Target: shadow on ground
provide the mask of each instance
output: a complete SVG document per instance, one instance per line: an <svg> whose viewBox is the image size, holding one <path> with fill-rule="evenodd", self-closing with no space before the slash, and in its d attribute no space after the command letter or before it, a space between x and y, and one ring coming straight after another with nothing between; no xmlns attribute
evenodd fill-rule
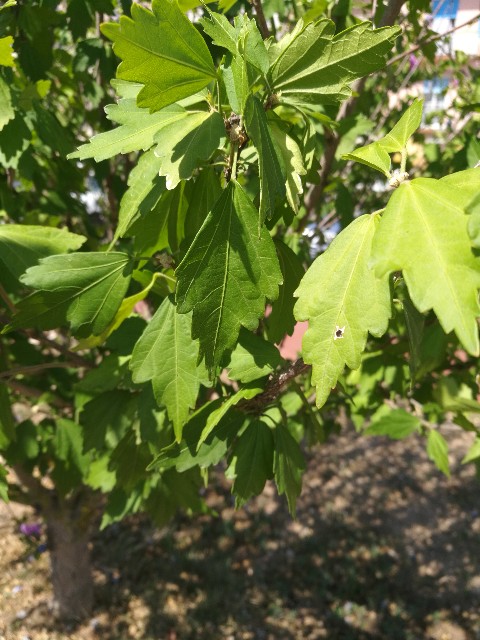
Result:
<svg viewBox="0 0 480 640"><path fill-rule="evenodd" d="M203 516L192 521L183 517L161 532L139 518L111 527L95 538L93 553L96 573L98 605L91 621L75 630L50 626L42 615L11 625L10 632L34 640L59 638L117 640L133 638L171 640L317 640L376 640L474 640L480 637L480 573L479 558L480 526L479 503L480 487L471 468L463 468L455 461L451 480L442 477L427 459L420 440L390 443L383 439L364 439L350 433L336 439L311 454L297 520L292 521L283 502L271 486L243 510L235 513L227 486L210 492L208 500L219 516ZM467 436L451 431L449 439L453 459L460 460L469 444Z"/></svg>

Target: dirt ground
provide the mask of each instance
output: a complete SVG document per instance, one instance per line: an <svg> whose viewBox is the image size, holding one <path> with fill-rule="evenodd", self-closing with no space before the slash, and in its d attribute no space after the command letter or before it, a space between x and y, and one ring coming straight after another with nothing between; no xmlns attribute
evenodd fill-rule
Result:
<svg viewBox="0 0 480 640"><path fill-rule="evenodd" d="M445 479L428 460L420 438L394 443L382 438L360 438L352 431L311 452L296 522L289 517L284 500L277 497L273 486L237 513L227 489L210 490L208 500L219 516L202 516L192 521L183 515L163 530L157 530L145 519L136 518L98 534L92 546L98 602L92 618L76 628L55 625L49 609L48 553L37 554L38 542L29 546L19 532L20 521L35 522L34 514L14 506L0 506L0 640L128 640L314 640L326 638L333 640L480 640L480 485L472 468L459 465L472 437L451 428L445 431L451 448L452 480Z"/></svg>

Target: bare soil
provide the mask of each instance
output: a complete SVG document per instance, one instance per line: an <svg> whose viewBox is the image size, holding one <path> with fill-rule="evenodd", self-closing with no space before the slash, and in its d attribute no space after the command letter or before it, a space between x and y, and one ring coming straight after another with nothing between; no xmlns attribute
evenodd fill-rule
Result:
<svg viewBox="0 0 480 640"><path fill-rule="evenodd" d="M418 437L395 443L382 438L363 438L350 431L311 452L296 521L289 518L284 499L278 497L272 486L243 510L235 511L227 486L209 490L208 503L219 514L190 518L180 516L162 531L154 528L146 518L132 518L97 535L92 545L98 603L91 619L75 627L56 624L51 616L48 553L37 553L43 539L29 543L19 532L20 521L35 522L34 513L16 505L0 506L0 640L124 640L131 639L154 640L368 640L480 640L480 485L471 466L463 467L459 464L472 438L452 427L443 431L450 443L452 479L442 477L425 455L424 444Z"/></svg>

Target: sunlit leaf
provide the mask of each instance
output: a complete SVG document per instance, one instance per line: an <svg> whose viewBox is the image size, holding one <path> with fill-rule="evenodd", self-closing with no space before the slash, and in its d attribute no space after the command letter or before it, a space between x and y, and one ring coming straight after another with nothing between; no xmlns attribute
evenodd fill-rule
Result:
<svg viewBox="0 0 480 640"><path fill-rule="evenodd" d="M365 347L368 332L377 337L386 332L391 311L390 293L388 277L378 278L368 266L372 244L380 217L374 214L360 216L336 237L325 253L316 260L304 276L295 294L299 299L295 307L295 316L297 320L309 322L309 328L304 336L302 352L304 361L312 366L312 381L317 391L317 406L322 406L346 365L352 369L359 368L361 361L361 355Z"/></svg>
<svg viewBox="0 0 480 640"><path fill-rule="evenodd" d="M402 271L412 301L421 313L433 309L446 333L454 330L467 351L479 355L479 346L477 318L480 314L477 291L480 285L480 260L473 255L467 230L468 217L464 212L461 195L442 181L425 178L419 178L399 186L390 198L373 241L373 260L378 276L382 277L393 271Z"/></svg>
<svg viewBox="0 0 480 640"><path fill-rule="evenodd" d="M208 49L202 37L189 20L182 12L175 0L152 0L152 12L135 3L131 7L132 18L121 16L119 24L109 23L102 25L102 33L114 42L114 51L122 60L117 72L119 78L143 84L137 100L138 105L156 111L195 93L204 87L215 78L215 69Z"/></svg>

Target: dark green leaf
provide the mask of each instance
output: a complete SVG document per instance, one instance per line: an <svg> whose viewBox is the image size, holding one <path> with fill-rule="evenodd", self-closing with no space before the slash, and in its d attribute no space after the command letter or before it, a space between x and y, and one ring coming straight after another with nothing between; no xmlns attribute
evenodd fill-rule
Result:
<svg viewBox="0 0 480 640"><path fill-rule="evenodd" d="M173 424L177 442L181 440L183 426L187 419L189 412L195 405L202 376L197 367L198 354L199 350L198 343L191 338L191 314L178 314L174 304L168 297L163 302L147 326L145 331L133 350L131 365L134 382L140 383L151 380L155 397L159 405L164 405Z"/></svg>
<svg viewBox="0 0 480 640"><path fill-rule="evenodd" d="M248 197L238 183L231 181L208 216L176 273L178 279L177 292L177 303L180 314L193 310L192 336L200 339L200 349L210 370L218 366L225 351L233 347L237 339L241 326L253 331L257 326L259 317L263 314L266 299L274 300L278 294L278 287L282 279L272 239L264 227L258 237L257 212Z"/></svg>
<svg viewBox="0 0 480 640"><path fill-rule="evenodd" d="M293 312L295 302L294 293L299 285L304 273L304 269L300 260L294 252L286 245L281 241L277 240L275 244L283 277L283 283L280 287L278 299L273 302L271 312L266 321L266 327L267 335L270 341L276 343L280 343L286 334L292 335L296 322Z"/></svg>
<svg viewBox="0 0 480 640"><path fill-rule="evenodd" d="M119 253L96 253L92 252L52 256L41 260L39 265L29 268L21 279L24 284L40 290L20 302L9 329L33 326L45 329L59 327L66 319L70 325L74 334L81 338L91 335L100 335L106 328L114 317L128 288L133 263L127 254Z"/></svg>
<svg viewBox="0 0 480 640"><path fill-rule="evenodd" d="M260 224L269 216L273 214L276 204L284 199L286 195L286 173L282 155L271 132L265 111L257 97L249 96L246 103L245 114L245 126L248 134L257 149L259 161L260 187Z"/></svg>
<svg viewBox="0 0 480 640"><path fill-rule="evenodd" d="M236 506L241 506L251 497L260 493L263 489L266 481L273 477L273 457L274 443L272 431L264 422L258 419L254 419L243 432L236 442L226 475L234 480L232 490L236 498Z"/></svg>
<svg viewBox="0 0 480 640"><path fill-rule="evenodd" d="M226 366L229 378L233 380L237 380L243 383L247 383L265 376L271 374L283 361L278 350L273 344L254 334L243 329L241 329L238 342L231 355L229 362Z"/></svg>
<svg viewBox="0 0 480 640"><path fill-rule="evenodd" d="M84 236L71 233L65 229L59 229L43 226L9 224L0 226L0 260L17 280L28 268L37 264L41 258L70 251L79 249L86 240Z"/></svg>
<svg viewBox="0 0 480 640"><path fill-rule="evenodd" d="M305 469L305 460L298 444L288 430L283 424L279 424L274 431L275 443L273 466L275 481L280 495L285 494L287 498L290 513L294 518L296 509L296 501L301 492L302 482L302 475Z"/></svg>

